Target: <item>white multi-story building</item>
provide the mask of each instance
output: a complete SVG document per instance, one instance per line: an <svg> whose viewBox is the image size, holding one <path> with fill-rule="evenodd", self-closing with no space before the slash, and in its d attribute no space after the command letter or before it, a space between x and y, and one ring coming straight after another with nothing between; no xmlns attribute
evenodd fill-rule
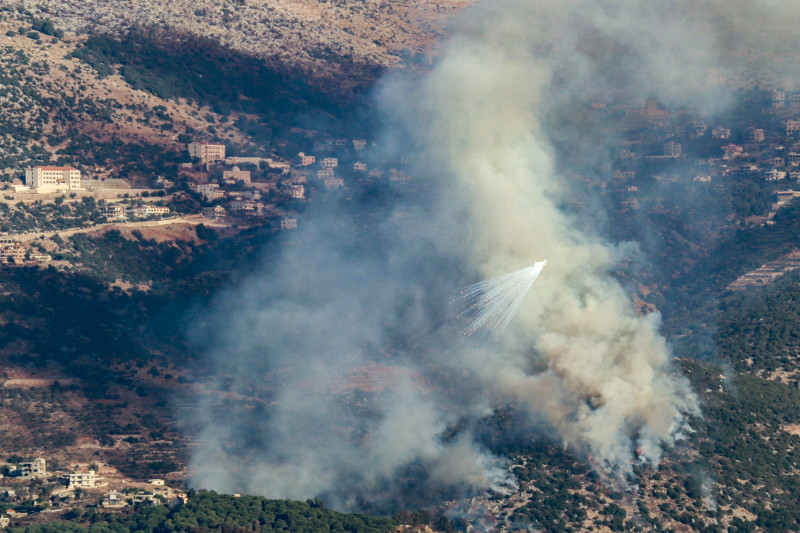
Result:
<svg viewBox="0 0 800 533"><path fill-rule="evenodd" d="M77 190L82 189L81 184L81 174L79 170L69 166L62 167L44 166L38 166L26 170L26 185L40 192L52 192L62 190Z"/></svg>
<svg viewBox="0 0 800 533"><path fill-rule="evenodd" d="M118 204L112 204L106 206L103 211L103 214L106 216L107 220L127 220L128 216L126 206Z"/></svg>
<svg viewBox="0 0 800 533"><path fill-rule="evenodd" d="M157 206L149 205L139 207L135 207L130 210L131 213L134 218L145 218L149 216L162 215L169 214L170 210L168 207Z"/></svg>
<svg viewBox="0 0 800 533"><path fill-rule="evenodd" d="M197 143L188 143L188 149L189 155L194 158L198 159L204 164L216 161L225 161L225 144Z"/></svg>
<svg viewBox="0 0 800 533"><path fill-rule="evenodd" d="M97 481L96 471L92 470L88 470L88 472L73 472L68 475L69 488L95 488Z"/></svg>
<svg viewBox="0 0 800 533"><path fill-rule="evenodd" d="M297 228L297 218L287 217L283 217L280 221L280 230L289 230Z"/></svg>
<svg viewBox="0 0 800 533"><path fill-rule="evenodd" d="M322 168L336 168L338 165L338 158L334 157L327 157L322 159L321 163L320 163Z"/></svg>

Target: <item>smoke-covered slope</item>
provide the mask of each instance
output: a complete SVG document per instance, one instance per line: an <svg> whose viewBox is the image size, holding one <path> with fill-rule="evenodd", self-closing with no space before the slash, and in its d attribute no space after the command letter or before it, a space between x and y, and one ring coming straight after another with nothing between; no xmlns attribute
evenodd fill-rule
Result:
<svg viewBox="0 0 800 533"><path fill-rule="evenodd" d="M456 37L425 76L387 78L378 93L386 128L373 162L401 167L411 180L358 181L308 208L299 230L284 241L255 242L265 253L237 255L255 243L233 239L218 248L217 262L205 246L158 244L142 239L87 240L86 266L96 278L130 267L149 280L156 294L109 292L97 281L49 272L36 292L37 271L16 271L25 285L6 282L4 335L13 364L49 365L65 359L63 370L101 381L83 411L103 420L80 419L73 410L63 420L97 439L131 429L144 445L162 446L147 430L165 421L145 418L146 410L169 416L162 394L171 393L186 435L197 440L190 475L197 486L304 499L323 495L340 508L392 509L439 504L475 526L561 530L735 529L796 530L797 391L782 384L724 370L725 357L735 357L736 370L773 368L775 358L760 351L792 335L771 316L766 327L750 327L766 310L755 304L730 321L725 336L713 363L675 362L656 315L640 316L631 304L631 289L619 279L657 279L664 299L671 299L672 272L683 271L703 288L731 248L709 246L709 241L730 229L714 227L702 236L691 232L728 220L728 189L690 185L678 196L654 177L641 192L642 203L666 196L656 214L606 213L603 198L576 215L563 206L588 196L571 176L590 168L602 175L619 169L615 155L630 129L610 127L625 120L623 101L643 102L654 94L674 110L695 106L686 116L722 121L724 104L737 100L730 86L705 85L707 70L719 68L734 79L752 66L731 43L771 45L770 29L781 49L794 38L782 31L791 11L771 13L753 36L745 31L749 7L728 13L714 2L662 6L620 1L587 8L580 2L504 2L465 19ZM57 113L83 87L139 98L126 113L109 97L106 115L90 110L70 116L79 131L99 124L118 134L126 146L147 134L160 143L173 141L162 124L189 125L210 135L194 102L162 100L126 85L137 78L145 90L158 91L164 70L136 71L153 63L133 55L120 62L115 43L99 40L84 48L83 60L64 57L82 43L37 43L17 31L21 18L4 21L8 46L24 48L33 60L25 66L6 53L7 74L21 69L12 89L35 108ZM545 257L550 262L507 331L496 340L462 337L453 292L482 278L513 271ZM6 391L2 399L20 408L3 421L24 428L23 412L47 403L65 413L79 394L55 389L21 395ZM124 454L119 442L114 460L140 475L151 463L161 473L183 466L181 456ZM65 441L62 430L16 436L13 428L3 433L4 445L40 449ZM680 118L665 126L643 127L626 149L684 135ZM613 108L601 129L580 118L598 94ZM21 82L42 62L61 72L51 86ZM127 119L155 104L166 106L170 121L154 111L135 132ZM655 172L694 178L679 160L660 160ZM684 252L676 264L656 265L662 241ZM246 136L218 113L211 114L218 132ZM675 304L669 319L702 322L714 315L691 315ZM740 266L752 263L761 249L743 240ZM779 240L778 249L792 245L794 232L760 229ZM209 108L231 103L210 91L199 91ZM93 320L59 318L75 303ZM138 164L133 155L120 150L109 164ZM47 140L61 131L56 124L32 130ZM136 36L126 41L152 54L159 49ZM666 235L640 247L618 240ZM708 270L692 270L695 259L711 252ZM44 91L68 93L63 103L37 96ZM130 72L101 79L96 68L121 72L126 65ZM88 140L81 150L63 154L84 157L93 152ZM35 332L52 327L57 336L40 339ZM680 206L699 190L703 203ZM104 455L122 438L101 442ZM198 354L193 373L181 365ZM688 29L676 12L692 14ZM214 376L189 386L195 374ZM780 361L794 358L791 342Z"/></svg>

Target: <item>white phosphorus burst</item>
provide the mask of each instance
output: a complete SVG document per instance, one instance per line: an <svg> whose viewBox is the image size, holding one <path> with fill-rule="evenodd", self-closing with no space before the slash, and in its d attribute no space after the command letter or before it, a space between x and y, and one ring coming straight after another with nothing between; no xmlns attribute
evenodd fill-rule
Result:
<svg viewBox="0 0 800 533"><path fill-rule="evenodd" d="M486 333L491 331L495 336L505 329L518 310L527 293L548 261L544 260L515 272L499 276L477 283L466 288L456 300L467 302L467 308L457 316L469 315L472 319L471 325L464 330L465 334L470 335L476 332Z"/></svg>

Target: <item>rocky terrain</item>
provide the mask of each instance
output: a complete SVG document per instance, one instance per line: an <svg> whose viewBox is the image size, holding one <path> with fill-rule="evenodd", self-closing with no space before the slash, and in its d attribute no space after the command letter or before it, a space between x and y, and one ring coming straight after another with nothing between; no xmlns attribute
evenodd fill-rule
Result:
<svg viewBox="0 0 800 533"><path fill-rule="evenodd" d="M81 40L72 36L50 42L34 40L24 35L9 36L29 21L7 15L5 20L0 20L0 82L3 88L0 99L3 120L0 129L0 175L19 177L19 170L26 165L51 162L56 154L67 154L65 161L77 165L68 146L82 134L97 144L116 142L133 145L140 143L169 146L173 145L179 133L189 128L203 132L214 119L220 135L242 142L244 138L211 110L191 106L179 99L165 100L144 91L132 89L118 74L101 79L91 67L70 55ZM97 167L94 175L105 175L106 169Z"/></svg>
<svg viewBox="0 0 800 533"><path fill-rule="evenodd" d="M57 26L73 32L124 31L132 26L161 27L196 37L209 37L237 51L255 54L283 67L299 71L313 80L336 79L343 90L373 80L376 71L401 64L405 60L418 60L444 32L447 19L459 10L472 4L475 0L401 0L388 2L380 0L270 0L264 2L251 0L177 0L172 2L107 0L22 0L21 5L36 16L51 18Z"/></svg>

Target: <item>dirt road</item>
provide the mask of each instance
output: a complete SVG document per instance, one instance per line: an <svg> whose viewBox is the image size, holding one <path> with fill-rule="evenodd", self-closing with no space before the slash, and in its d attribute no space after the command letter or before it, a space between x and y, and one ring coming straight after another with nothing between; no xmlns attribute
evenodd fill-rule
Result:
<svg viewBox="0 0 800 533"><path fill-rule="evenodd" d="M212 227L227 227L226 225L215 221L198 214L166 218L158 220L132 221L130 222L111 222L87 227L53 231L36 232L32 232L13 234L7 236L24 243L37 239L43 236L49 238L57 234L62 238L70 236L77 233L84 233L98 231L113 227L125 228L129 229L143 227L163 226L175 224L188 224L195 225L202 224Z"/></svg>

